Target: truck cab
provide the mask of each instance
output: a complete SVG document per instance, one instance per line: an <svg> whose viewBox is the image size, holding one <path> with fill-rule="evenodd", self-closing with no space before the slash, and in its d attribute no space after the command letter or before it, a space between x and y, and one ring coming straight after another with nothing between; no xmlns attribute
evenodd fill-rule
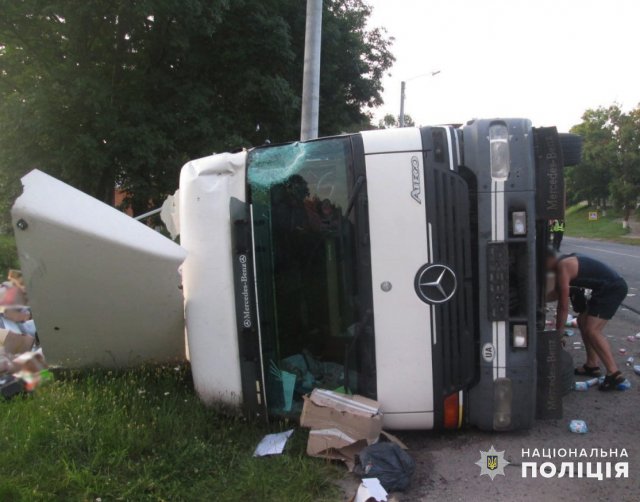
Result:
<svg viewBox="0 0 640 502"><path fill-rule="evenodd" d="M181 245L188 251L183 272L187 333L196 389L204 399L243 406L250 415L289 416L301 412L302 396L317 387L366 396L380 401L387 429L459 428L466 424L489 430L528 429L535 418L538 383L537 342L544 334L544 253L547 243L547 219L563 216L564 202L562 138L554 128L535 128L525 119L473 120L462 127L442 126L369 131L311 141L268 146L191 161L182 170L180 193Z"/></svg>

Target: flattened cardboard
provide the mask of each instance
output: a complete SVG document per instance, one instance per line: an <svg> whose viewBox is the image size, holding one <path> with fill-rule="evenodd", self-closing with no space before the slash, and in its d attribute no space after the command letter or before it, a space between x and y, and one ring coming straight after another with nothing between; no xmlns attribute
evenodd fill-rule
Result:
<svg viewBox="0 0 640 502"><path fill-rule="evenodd" d="M365 446L377 442L382 428L382 416L376 401L360 396L348 396L329 391L315 389L310 396L304 398L304 405L300 420L301 426L311 428L307 448L307 454L311 456L339 460L345 462L351 471L355 465L355 457Z"/></svg>
<svg viewBox="0 0 640 502"><path fill-rule="evenodd" d="M0 329L0 346L2 346L7 354L20 354L31 350L35 341L35 338L28 335L17 334L5 329Z"/></svg>
<svg viewBox="0 0 640 502"><path fill-rule="evenodd" d="M301 426L316 430L331 429L338 429L355 441L366 438L369 444L376 442L382 429L382 415L379 410L379 406L376 401L360 396L347 396L324 390L315 389L309 397L305 396L303 409L300 419Z"/></svg>

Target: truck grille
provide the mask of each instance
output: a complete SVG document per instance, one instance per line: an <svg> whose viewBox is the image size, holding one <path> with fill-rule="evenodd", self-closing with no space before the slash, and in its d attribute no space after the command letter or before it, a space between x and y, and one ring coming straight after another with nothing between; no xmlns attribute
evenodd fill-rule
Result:
<svg viewBox="0 0 640 502"><path fill-rule="evenodd" d="M431 171L433 186L429 218L432 228L433 262L449 266L455 273L457 278L457 291L450 301L441 305L434 306L437 343L434 349L434 356L441 356L442 388L445 395L463 388L473 381L476 371L476 346L474 330L475 321L474 274L473 265L475 261L474 242L471 235L469 189L466 181L458 173L435 166Z"/></svg>

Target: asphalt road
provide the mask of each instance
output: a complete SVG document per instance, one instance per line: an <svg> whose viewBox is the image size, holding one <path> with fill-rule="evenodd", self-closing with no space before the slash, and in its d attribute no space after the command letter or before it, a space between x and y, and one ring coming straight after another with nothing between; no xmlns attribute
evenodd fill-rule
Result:
<svg viewBox="0 0 640 502"><path fill-rule="evenodd" d="M444 500L449 501L548 501L577 502L604 500L619 502L640 500L640 447L637 442L640 429L640 378L625 361L630 356L635 357L636 364L640 364L640 340L629 341L627 337L640 331L640 316L628 310L621 310L607 326L605 332L617 361L633 386L629 391L605 393L593 388L585 392L570 392L563 401L564 414L562 419L537 421L531 430L509 433L488 433L472 429L449 433L422 431L397 433L408 446L417 466L411 489L405 493L394 494L391 500L402 501ZM629 478L599 480L583 477L522 478L522 462L534 460L539 464L550 461L559 469L562 461L567 459L523 458L522 449L528 449L532 452L536 448L586 449L590 454L592 448L627 450L628 458L614 459L574 459L584 461L629 461ZM580 252L608 262L627 279L631 294L640 293L640 247L577 239L567 239L562 248L564 252ZM505 476L497 475L493 481L486 476L480 476L480 467L475 464L481 457L480 451L487 451L493 445L511 463L504 468ZM573 358L576 365L584 363L585 353L577 331L573 337L565 337L566 348ZM569 431L569 423L573 418L586 420L589 430L588 434L576 434ZM354 495L358 482L348 474L341 484L349 496ZM640 309L638 296L628 297L629 304ZM620 353L621 348L626 350L625 354Z"/></svg>
<svg viewBox="0 0 640 502"><path fill-rule="evenodd" d="M629 294L625 303L636 310L640 311L640 246L629 245L567 237L563 239L561 250L564 253L570 253L574 252L590 256L606 263L620 273L625 279L629 287Z"/></svg>

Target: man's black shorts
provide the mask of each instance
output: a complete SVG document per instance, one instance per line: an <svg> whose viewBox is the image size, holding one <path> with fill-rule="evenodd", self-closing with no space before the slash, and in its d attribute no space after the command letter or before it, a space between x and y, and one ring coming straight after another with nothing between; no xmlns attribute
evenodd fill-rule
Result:
<svg viewBox="0 0 640 502"><path fill-rule="evenodd" d="M621 304L627 296L628 288L626 282L622 278L593 291L591 297L587 301L584 289L578 288L571 288L570 296L573 308L576 313L582 313L586 311L589 316L597 317L606 320L610 320L614 315Z"/></svg>

